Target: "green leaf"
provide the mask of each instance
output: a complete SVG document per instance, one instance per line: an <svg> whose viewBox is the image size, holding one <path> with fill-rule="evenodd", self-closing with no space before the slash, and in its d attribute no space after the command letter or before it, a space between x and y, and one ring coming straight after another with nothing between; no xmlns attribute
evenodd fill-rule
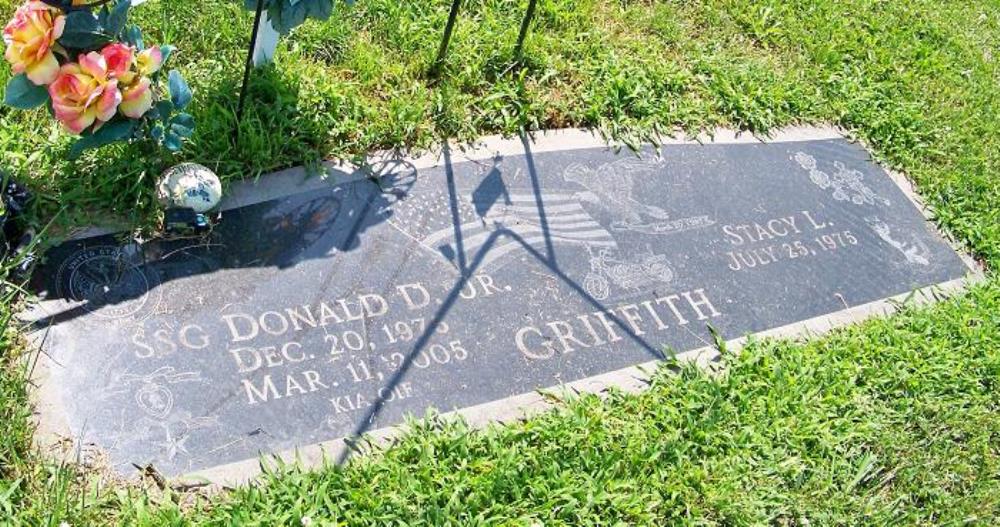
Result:
<svg viewBox="0 0 1000 527"><path fill-rule="evenodd" d="M162 62L165 64L176 50L176 47L169 45L161 45L160 49L162 56Z"/></svg>
<svg viewBox="0 0 1000 527"><path fill-rule="evenodd" d="M85 151L128 139L132 137L135 131L136 121L132 120L123 120L121 121L107 123L97 131L92 133L84 135L70 147L69 159L76 159Z"/></svg>
<svg viewBox="0 0 1000 527"><path fill-rule="evenodd" d="M107 5L102 9L99 21L105 32L112 35L119 35L125 28L127 22L128 14L131 4L131 0L119 0L109 9Z"/></svg>
<svg viewBox="0 0 1000 527"><path fill-rule="evenodd" d="M66 16L64 34L67 32L99 32L101 28L99 20L93 13L85 10L70 11Z"/></svg>
<svg viewBox="0 0 1000 527"><path fill-rule="evenodd" d="M144 49L142 32L140 27L136 25L129 25L124 31L122 35L125 42L137 49Z"/></svg>
<svg viewBox="0 0 1000 527"><path fill-rule="evenodd" d="M73 11L66 15L66 23L64 31L58 42L65 47L87 51L95 50L114 40L112 36L103 31L96 16L92 12L80 10L82 11Z"/></svg>
<svg viewBox="0 0 1000 527"><path fill-rule="evenodd" d="M273 28L283 34L286 34L309 18L324 20L330 17L336 0L265 0L264 4ZM257 0L245 0L244 5L249 10L256 10ZM348 0L348 4L353 3Z"/></svg>
<svg viewBox="0 0 1000 527"><path fill-rule="evenodd" d="M154 106L154 116L150 116L162 120L165 125L166 124L174 110L174 104L169 100L160 100Z"/></svg>
<svg viewBox="0 0 1000 527"><path fill-rule="evenodd" d="M172 102L177 109L183 109L192 101L192 93L188 85L181 75L176 69L169 72L169 79L168 84Z"/></svg>
<svg viewBox="0 0 1000 527"><path fill-rule="evenodd" d="M173 152L177 152L181 150L182 146L182 138L176 133L172 131L167 131L164 137L163 144L169 151Z"/></svg>
<svg viewBox="0 0 1000 527"><path fill-rule="evenodd" d="M35 85L29 80L25 74L21 74L12 78L6 86L4 98L4 104L19 109L31 109L42 105L49 100L49 95L45 87Z"/></svg>
<svg viewBox="0 0 1000 527"><path fill-rule="evenodd" d="M189 138L193 135L195 127L195 120L190 114L184 113L180 113L170 119L170 130L182 138Z"/></svg>

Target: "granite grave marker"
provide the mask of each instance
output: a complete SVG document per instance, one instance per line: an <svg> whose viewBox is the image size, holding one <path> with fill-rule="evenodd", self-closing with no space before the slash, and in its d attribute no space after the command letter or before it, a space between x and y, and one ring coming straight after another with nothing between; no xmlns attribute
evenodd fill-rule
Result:
<svg viewBox="0 0 1000 527"><path fill-rule="evenodd" d="M150 463L168 477L381 428L432 407L447 412L601 374L711 344L710 326L728 340L965 277L970 269L929 224L896 183L860 147L839 137L800 141L671 144L636 154L597 147L533 152L529 143L521 152L419 169L403 161L380 167L378 181L359 179L231 209L208 237L133 243L112 235L73 240L51 250L34 283L44 300L29 315L45 337L47 372L40 391L52 403L42 416L59 423L66 436L103 448L113 467L125 474Z"/></svg>

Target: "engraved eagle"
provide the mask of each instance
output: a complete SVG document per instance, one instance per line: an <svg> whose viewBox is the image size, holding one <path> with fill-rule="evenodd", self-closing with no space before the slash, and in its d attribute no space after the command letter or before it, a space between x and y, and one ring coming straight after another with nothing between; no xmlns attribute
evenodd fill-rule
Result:
<svg viewBox="0 0 1000 527"><path fill-rule="evenodd" d="M623 159L602 165L595 169L579 164L573 164L567 167L563 175L566 181L576 183L586 187L586 191L577 193L575 197L581 201L594 204L607 210L613 218L612 227L626 229L648 223L646 216L655 220L665 220L669 218L669 214L661 208L639 202L633 196L635 184L634 175L655 175L658 165L638 159Z"/></svg>

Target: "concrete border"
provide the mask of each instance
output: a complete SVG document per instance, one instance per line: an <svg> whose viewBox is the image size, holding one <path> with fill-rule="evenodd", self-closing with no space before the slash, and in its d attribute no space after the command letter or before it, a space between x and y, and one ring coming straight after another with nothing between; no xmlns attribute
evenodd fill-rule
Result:
<svg viewBox="0 0 1000 527"><path fill-rule="evenodd" d="M558 401L583 393L602 395L613 388L632 393L642 392L661 362L652 361L534 392L526 393L442 414L441 419L462 419L475 428L518 421L555 407ZM969 270L967 277L930 286L911 292L728 341L725 346L734 352L742 349L751 338L808 338L875 317L892 314L904 305L926 305L962 292L971 285L985 279L985 271L951 236L936 229L963 260ZM417 170L441 166L445 163L477 162L495 157L524 154L529 139L532 153L599 148L618 149L625 145L610 144L593 131L577 129L538 132L529 138L486 137L471 145L452 143L417 157L408 158L395 152L377 152L367 159L368 166L403 161ZM222 205L223 211L298 193L314 191L364 179L369 172L353 164L330 161L311 171L303 167L284 170L253 180L231 184ZM261 474L262 465L277 466L277 459L284 463L296 462L306 468L317 468L336 460L348 459L353 452L344 437L278 453L192 472L171 480L180 487L207 485L210 490L249 483ZM830 126L786 128L766 138L728 130L720 130L693 138L663 138L656 142L661 145L778 143L834 139L852 140L847 132ZM929 222L933 221L931 212L916 192L911 182L901 173L886 169L889 176ZM72 438L57 433L61 423L51 421L35 435L38 445L66 445ZM707 366L718 360L719 352L710 346L676 355L677 360ZM375 445L386 446L406 431L405 425L393 425L364 434ZM49 417L60 414L53 411L53 403L35 390L35 407ZM83 231L73 239L112 232L100 229ZM36 382L44 381L46 368L42 366L31 379ZM80 462L80 445L75 445L76 462ZM40 363L51 360L41 356Z"/></svg>

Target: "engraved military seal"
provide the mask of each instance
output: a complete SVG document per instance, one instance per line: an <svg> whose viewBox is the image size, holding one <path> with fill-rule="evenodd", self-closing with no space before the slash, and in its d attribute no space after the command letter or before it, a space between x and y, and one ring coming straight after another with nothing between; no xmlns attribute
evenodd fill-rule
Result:
<svg viewBox="0 0 1000 527"><path fill-rule="evenodd" d="M155 274L144 267L138 245L127 245L122 247L108 246L96 246L83 248L65 260L58 273L59 296L69 301L82 303L82 309L106 319L140 319L153 310L160 300L160 294L155 290L158 283Z"/></svg>

